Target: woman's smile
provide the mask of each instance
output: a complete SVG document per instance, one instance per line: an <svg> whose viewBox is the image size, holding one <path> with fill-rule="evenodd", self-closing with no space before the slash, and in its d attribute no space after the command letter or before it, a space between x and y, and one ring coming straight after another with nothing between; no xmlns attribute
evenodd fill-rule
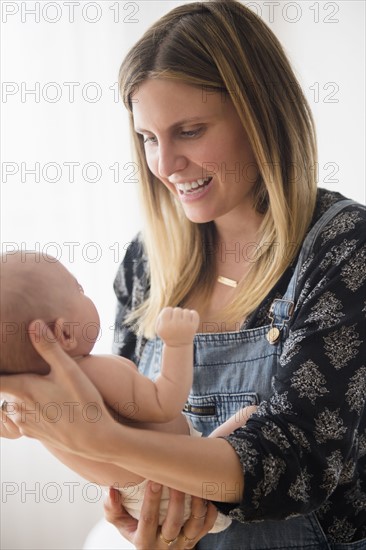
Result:
<svg viewBox="0 0 366 550"><path fill-rule="evenodd" d="M176 184L181 202L188 202L200 199L208 193L211 187L211 183L213 182L213 177L208 177L206 178L200 178L191 182L180 183Z"/></svg>

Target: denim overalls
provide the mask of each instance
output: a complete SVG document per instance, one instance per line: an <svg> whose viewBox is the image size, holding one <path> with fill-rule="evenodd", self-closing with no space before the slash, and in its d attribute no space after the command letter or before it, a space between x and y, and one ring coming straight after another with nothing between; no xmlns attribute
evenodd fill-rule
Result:
<svg viewBox="0 0 366 550"><path fill-rule="evenodd" d="M196 429L206 436L215 428L244 406L258 404L271 396L271 380L276 371L285 338L288 331L287 324L290 319L298 297L295 292L299 271L311 252L313 244L322 228L343 208L355 202L350 200L342 200L330 207L309 232L303 244L295 270L284 296L281 300L275 300L271 306L273 319L271 325L236 332L202 333L196 335L194 342L194 383L185 411ZM366 550L366 540L351 544L332 544L328 543L315 514L311 514L282 521L269 521L246 523L233 522L229 528L218 534L209 534L197 544L197 550L266 550L283 549ZM144 348L139 366L141 372L153 379L158 375L160 367L162 344L161 340L157 338L148 342ZM280 337L276 345L270 344L266 337L272 327L280 329Z"/></svg>

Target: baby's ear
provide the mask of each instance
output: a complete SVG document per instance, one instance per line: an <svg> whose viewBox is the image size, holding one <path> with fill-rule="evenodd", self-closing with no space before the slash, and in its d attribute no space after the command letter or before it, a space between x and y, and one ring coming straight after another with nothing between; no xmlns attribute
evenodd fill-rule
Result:
<svg viewBox="0 0 366 550"><path fill-rule="evenodd" d="M58 318L55 322L54 331L55 336L57 340L63 349L67 352L71 351L77 347L77 341L75 337L75 328L72 323L69 322L62 318Z"/></svg>

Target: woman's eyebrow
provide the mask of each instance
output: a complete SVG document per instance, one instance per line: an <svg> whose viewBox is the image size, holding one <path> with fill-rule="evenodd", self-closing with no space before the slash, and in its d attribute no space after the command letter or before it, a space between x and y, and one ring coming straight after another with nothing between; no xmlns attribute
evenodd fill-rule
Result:
<svg viewBox="0 0 366 550"><path fill-rule="evenodd" d="M188 123L191 123L199 120L201 121L204 119L213 118L208 116L200 115L202 116L198 116L186 118L176 122L170 126L167 130L173 130ZM135 131L139 133L146 132L151 132L150 130L142 129L144 128L135 127Z"/></svg>

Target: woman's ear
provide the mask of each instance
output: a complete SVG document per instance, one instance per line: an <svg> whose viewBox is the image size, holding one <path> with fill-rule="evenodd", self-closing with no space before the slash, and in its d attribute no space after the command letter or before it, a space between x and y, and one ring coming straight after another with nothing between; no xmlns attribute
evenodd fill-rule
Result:
<svg viewBox="0 0 366 550"><path fill-rule="evenodd" d="M75 337L75 329L74 324L69 322L62 318L57 318L54 324L54 333L57 340L63 349L67 352L71 351L77 347L77 341Z"/></svg>

